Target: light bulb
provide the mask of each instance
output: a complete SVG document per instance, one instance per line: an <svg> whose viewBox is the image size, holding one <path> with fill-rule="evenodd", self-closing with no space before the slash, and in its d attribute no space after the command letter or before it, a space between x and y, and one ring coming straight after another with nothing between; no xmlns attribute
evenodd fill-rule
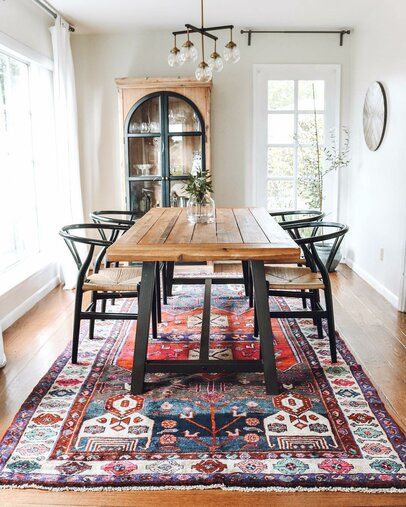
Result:
<svg viewBox="0 0 406 507"><path fill-rule="evenodd" d="M206 62L202 61L197 68L195 72L195 76L197 80L203 82L207 82L211 80L212 78L212 71L211 69Z"/></svg>
<svg viewBox="0 0 406 507"><path fill-rule="evenodd" d="M193 62L197 60L198 54L198 53L193 43L189 40L187 40L182 46L180 52L183 58L183 61L186 62L193 61Z"/></svg>
<svg viewBox="0 0 406 507"><path fill-rule="evenodd" d="M222 59L220 55L215 51L211 54L209 64L209 66L213 72L221 72L223 68L224 64Z"/></svg>
<svg viewBox="0 0 406 507"><path fill-rule="evenodd" d="M176 47L172 48L168 56L168 63L170 67L175 67L183 65L184 61L184 59L179 49L175 46Z"/></svg>
<svg viewBox="0 0 406 507"><path fill-rule="evenodd" d="M230 41L225 47L224 54L224 58L226 62L233 63L237 63L240 59L240 51L236 44L232 41Z"/></svg>

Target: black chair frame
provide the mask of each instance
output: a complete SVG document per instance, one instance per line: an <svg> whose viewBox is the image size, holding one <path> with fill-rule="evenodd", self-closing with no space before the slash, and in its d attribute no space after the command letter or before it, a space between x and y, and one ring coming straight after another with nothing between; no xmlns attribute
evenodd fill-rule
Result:
<svg viewBox="0 0 406 507"><path fill-rule="evenodd" d="M300 298L305 301L304 310L291 310L287 311L281 310L270 312L270 318L312 318L314 323L317 327L318 337L323 339L322 319L326 319L330 347L331 359L333 363L337 363L336 338L331 283L326 265L321 260L316 249L316 243L322 242L330 240L334 240L332 251L338 249L349 228L345 225L333 222L314 222L296 223L292 225L290 230L296 242L301 248L306 262L306 266L310 268L312 272L319 272L324 283L325 309L321 306L319 289L303 290L297 290L269 289L269 282L268 285L268 292L269 296L279 296L291 298ZM336 229L334 232L318 235L319 228ZM312 229L310 237L302 237L300 233L302 229ZM256 314L254 310L254 336L258 336L258 326ZM310 301L310 311L307 307L306 300Z"/></svg>
<svg viewBox="0 0 406 507"><path fill-rule="evenodd" d="M124 226L128 229L137 222L137 216L136 212L129 210L102 210L98 211L94 211L90 213L90 218L96 223L106 223ZM157 306L158 322L161 323L162 319L161 300L159 296L161 293L161 287L160 270L164 268L159 264L157 268L156 285L156 290L158 299ZM137 265L142 266L142 263L131 263L131 265ZM107 267L111 264L107 260L106 267ZM120 216L128 216L129 218L125 219ZM116 267L120 263L114 263ZM103 303L105 307L105 302Z"/></svg>
<svg viewBox="0 0 406 507"><path fill-rule="evenodd" d="M309 223L310 222L319 221L323 219L325 215L322 211L318 210L288 210L284 211L280 211L270 212L270 216L281 219L277 221L282 228L288 228L295 224ZM292 216L292 215L297 216L297 219L291 219L287 220L286 218ZM298 217L303 216L303 219Z"/></svg>
<svg viewBox="0 0 406 507"><path fill-rule="evenodd" d="M84 292L83 287L90 265L94 257L96 248L101 248L94 261L93 273L98 272L108 247L113 244L120 234L128 230L127 226L114 224L87 223L83 224L74 224L63 227L59 232L73 257L78 269L78 273L75 298L74 319L72 345L72 363L78 363L78 353L80 326L81 320L90 320L89 333L89 338L93 340L95 320L103 320L107 319L118 320L137 320L139 315L132 313L105 312L105 303L107 299L132 298L138 298L141 287L138 283L136 291L110 292L92 291L91 302L86 309L82 310ZM152 327L153 337L157 339L157 296L153 300L152 319ZM86 231L89 230L97 230L101 238L92 238L75 235L71 231ZM87 254L83 261L75 243L85 244L89 246ZM97 311L97 300L102 300L102 311Z"/></svg>

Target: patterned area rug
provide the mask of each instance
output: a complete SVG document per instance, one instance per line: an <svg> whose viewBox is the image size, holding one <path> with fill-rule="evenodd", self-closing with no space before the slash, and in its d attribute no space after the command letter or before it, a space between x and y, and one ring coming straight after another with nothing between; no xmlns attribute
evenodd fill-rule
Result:
<svg viewBox="0 0 406 507"><path fill-rule="evenodd" d="M141 396L130 396L129 391L135 323L115 321L97 322L94 341L87 338L87 325L83 324L79 366L70 364L70 349L63 353L33 391L18 413L0 445L0 487L87 488L222 487L247 489L266 488L273 490L323 489L399 492L405 485L405 437L384 407L374 388L341 339L338 340L339 363L331 365L327 339L319 340L311 320L288 319L273 323L281 392L276 396L266 396L262 374L205 374L185 376L170 374L152 374L147 377L147 392ZM258 357L259 343L252 335L253 317L239 286L216 286L213 291L211 323L211 357L218 358L254 359ZM148 352L150 358L182 359L196 357L202 315L203 287L175 287L175 295L164 309L164 324L160 325L158 340L151 342ZM284 308L302 303L274 298L270 303L275 307ZM134 311L135 301L126 300L121 303L121 311Z"/></svg>

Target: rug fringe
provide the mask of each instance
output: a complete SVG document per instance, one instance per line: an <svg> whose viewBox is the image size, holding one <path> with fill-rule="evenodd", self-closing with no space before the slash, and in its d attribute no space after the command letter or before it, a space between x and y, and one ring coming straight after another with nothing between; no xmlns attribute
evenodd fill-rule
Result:
<svg viewBox="0 0 406 507"><path fill-rule="evenodd" d="M308 492L335 492L354 493L377 494L385 493L386 494L406 494L406 488L376 488L354 487L305 487L301 486L295 487L283 487L279 486L265 487L250 487L228 486L223 484L203 485L185 485L163 486L88 486L81 487L73 486L63 486L59 487L40 485L24 484L18 485L0 485L0 490L23 489L27 489L64 492L75 491L91 491L100 492L104 491L108 492L119 491L149 491L172 490L206 490L219 489L225 491L235 491L248 493L263 492L285 492L289 493Z"/></svg>

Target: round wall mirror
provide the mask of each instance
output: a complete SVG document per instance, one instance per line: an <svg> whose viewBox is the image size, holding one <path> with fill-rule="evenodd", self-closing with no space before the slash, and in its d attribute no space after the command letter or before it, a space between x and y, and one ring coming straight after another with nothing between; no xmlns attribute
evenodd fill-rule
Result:
<svg viewBox="0 0 406 507"><path fill-rule="evenodd" d="M365 142L371 151L376 151L380 146L383 140L385 132L387 119L387 103L385 91L382 84L379 82L374 82L369 87L365 97L363 113L363 126Z"/></svg>

